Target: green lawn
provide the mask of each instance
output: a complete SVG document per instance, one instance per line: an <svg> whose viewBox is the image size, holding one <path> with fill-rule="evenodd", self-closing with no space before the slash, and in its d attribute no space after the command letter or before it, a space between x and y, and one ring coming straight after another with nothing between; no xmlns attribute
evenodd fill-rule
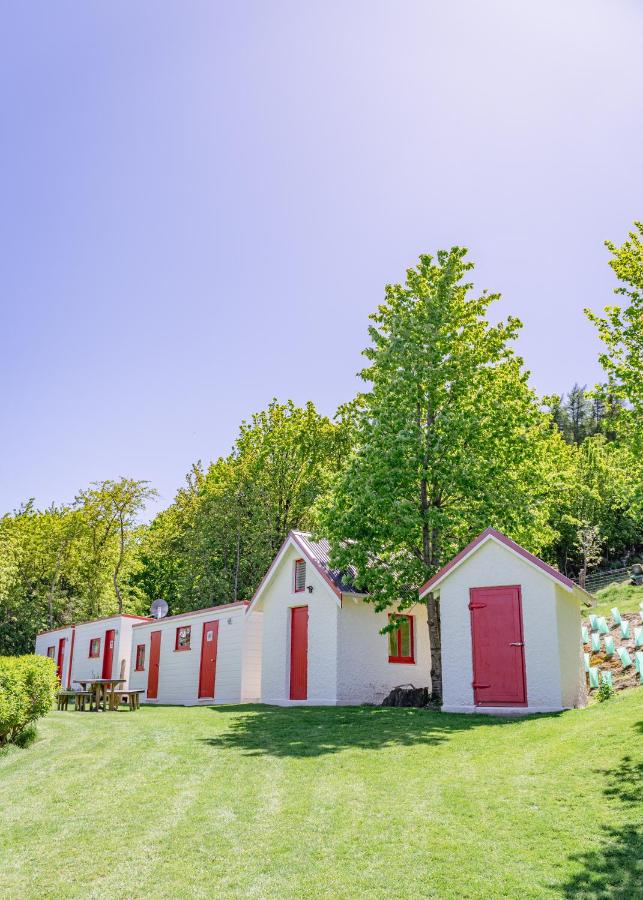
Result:
<svg viewBox="0 0 643 900"><path fill-rule="evenodd" d="M643 873L635 867L641 849L642 689L633 689L601 705L557 715L511 720L437 714L421 710L369 708L281 709L268 707L154 708L111 714L54 712L40 724L38 741L26 750L11 749L0 755L0 897L166 898L354 898L640 897Z"/></svg>
<svg viewBox="0 0 643 900"><path fill-rule="evenodd" d="M635 586L624 583L619 584L615 583L596 593L597 606L585 611L585 617L590 613L610 617L610 608L617 607L621 613L634 613L639 612L639 604L643 599L643 586Z"/></svg>

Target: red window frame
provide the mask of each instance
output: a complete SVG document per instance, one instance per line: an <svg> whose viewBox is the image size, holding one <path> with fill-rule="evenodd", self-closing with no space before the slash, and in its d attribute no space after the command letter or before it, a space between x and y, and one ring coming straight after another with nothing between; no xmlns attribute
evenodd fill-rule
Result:
<svg viewBox="0 0 643 900"><path fill-rule="evenodd" d="M388 638L389 654L388 661L391 663L415 663L414 624L414 616L408 615L398 615L395 617L398 621L403 618L409 622L409 632L410 656L402 656L402 632L400 627L395 630L388 633ZM391 652L391 645L395 639L397 649L397 653L392 655ZM394 617L389 614L389 623Z"/></svg>
<svg viewBox="0 0 643 900"><path fill-rule="evenodd" d="M145 644L138 644L136 647L135 671L145 671Z"/></svg>
<svg viewBox="0 0 643 900"><path fill-rule="evenodd" d="M89 643L89 647L88 658L100 658L100 650L101 638L92 638ZM96 644L96 652L93 651Z"/></svg>
<svg viewBox="0 0 643 900"><path fill-rule="evenodd" d="M302 558L294 560L294 593L304 592L306 587L306 561ZM298 588L298 572L303 571L303 583Z"/></svg>
<svg viewBox="0 0 643 900"><path fill-rule="evenodd" d="M48 658L55 659L55 645L47 647L47 652L46 654Z"/></svg>
<svg viewBox="0 0 643 900"><path fill-rule="evenodd" d="M175 651L179 652L182 651L187 651L191 650L191 624L186 626L179 626L176 628L175 643ZM179 633L182 631L186 631L188 640L187 646L179 646Z"/></svg>

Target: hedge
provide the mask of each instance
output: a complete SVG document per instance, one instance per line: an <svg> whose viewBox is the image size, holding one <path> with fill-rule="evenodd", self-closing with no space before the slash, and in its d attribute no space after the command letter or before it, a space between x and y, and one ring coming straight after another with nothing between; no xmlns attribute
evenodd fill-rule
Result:
<svg viewBox="0 0 643 900"><path fill-rule="evenodd" d="M59 689L59 685L54 661L47 657L32 655L13 657L0 657L0 746L16 740L23 731L35 720L45 715L51 708Z"/></svg>

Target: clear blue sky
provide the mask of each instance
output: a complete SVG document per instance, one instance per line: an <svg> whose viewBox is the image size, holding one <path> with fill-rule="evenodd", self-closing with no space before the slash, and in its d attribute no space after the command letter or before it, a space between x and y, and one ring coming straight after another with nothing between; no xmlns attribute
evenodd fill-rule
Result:
<svg viewBox="0 0 643 900"><path fill-rule="evenodd" d="M611 302L613 282L603 239L623 240L633 219L643 217L643 4L637 0L468 1L282 0L146 0L110 1L2 3L0 15L0 332L0 513L33 495L39 505L68 500L92 480L123 475L152 480L167 505L192 461L227 453L240 421L275 397L314 402L329 415L356 390L369 313L381 300L385 283L400 280L420 253L457 243L471 248L476 285L504 294L497 315L517 314L525 325L519 347L539 392L557 391L598 378L597 340L581 309Z"/></svg>

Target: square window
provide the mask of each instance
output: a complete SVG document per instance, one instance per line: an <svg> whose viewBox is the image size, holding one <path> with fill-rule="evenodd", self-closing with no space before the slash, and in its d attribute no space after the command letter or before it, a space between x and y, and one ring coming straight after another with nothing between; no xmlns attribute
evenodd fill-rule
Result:
<svg viewBox="0 0 643 900"><path fill-rule="evenodd" d="M136 650L136 658L135 671L143 671L145 667L145 644L138 644Z"/></svg>
<svg viewBox="0 0 643 900"><path fill-rule="evenodd" d="M96 658L100 657L100 638L95 638L90 640L89 649L89 658Z"/></svg>
<svg viewBox="0 0 643 900"><path fill-rule="evenodd" d="M294 566L294 592L304 592L306 585L306 563L304 559L296 559Z"/></svg>
<svg viewBox="0 0 643 900"><path fill-rule="evenodd" d="M412 616L397 616L398 626L395 630L388 632L389 662L398 663L415 663L414 650L414 624ZM393 616L389 616L390 621Z"/></svg>
<svg viewBox="0 0 643 900"><path fill-rule="evenodd" d="M189 650L191 641L191 626L181 626L176 629L176 635L175 650Z"/></svg>
<svg viewBox="0 0 643 900"><path fill-rule="evenodd" d="M55 646L51 646L47 648L47 657L54 659L55 657Z"/></svg>

